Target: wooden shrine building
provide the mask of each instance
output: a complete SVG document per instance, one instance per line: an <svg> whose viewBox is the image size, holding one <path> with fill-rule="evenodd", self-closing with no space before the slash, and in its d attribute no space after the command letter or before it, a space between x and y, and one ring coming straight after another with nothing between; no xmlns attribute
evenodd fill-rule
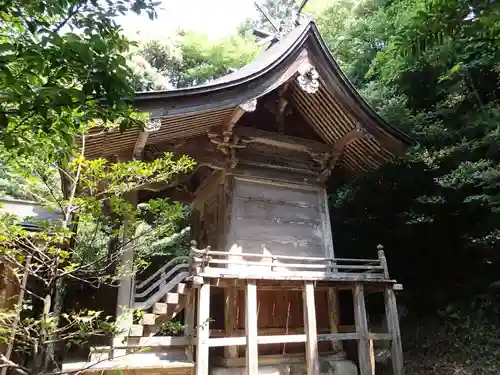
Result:
<svg viewBox="0 0 500 375"><path fill-rule="evenodd" d="M370 348L371 340L387 340L391 342L394 375L403 375L402 351L394 290L396 283L390 278L382 248L374 250L374 259L340 259L335 257L325 186L330 181L343 181L377 167L405 152L411 140L386 123L364 101L339 69L312 21L304 21L280 39L248 65L209 84L171 91L138 93L134 105L151 115L147 130L129 130L123 133L106 133L86 139L87 157L107 157L155 159L167 151L192 157L197 163L195 170L182 178L148 187L137 195L138 202L154 197L164 196L193 205L192 230L194 243L191 255L174 259L147 278L122 278L117 303L118 314L127 313L123 306L146 311L140 322L122 319L123 336L116 339L111 350L95 350L91 356L110 356L142 346L152 347L152 353L133 353L122 362L146 368L146 361L137 357L154 355L164 361L158 367L167 372L184 368L198 375L284 373L315 375L321 373L370 375L374 371ZM364 294L378 292L385 296L388 330L385 334L369 332ZM353 291L355 324L350 332L339 329L337 292L347 289ZM185 337L155 337L159 322L175 315L184 310ZM358 360L356 364L343 355L343 343L349 340L357 341ZM134 255L125 254L124 261Z"/></svg>

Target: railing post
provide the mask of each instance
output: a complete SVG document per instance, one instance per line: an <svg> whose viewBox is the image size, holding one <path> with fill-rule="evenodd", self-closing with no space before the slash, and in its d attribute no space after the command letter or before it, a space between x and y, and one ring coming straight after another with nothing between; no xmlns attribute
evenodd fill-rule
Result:
<svg viewBox="0 0 500 375"><path fill-rule="evenodd" d="M319 375L319 358L317 341L317 331L316 312L314 290L314 283L310 281L306 281L303 286L303 305L304 325L306 337L306 361L307 375Z"/></svg>
<svg viewBox="0 0 500 375"><path fill-rule="evenodd" d="M209 332L210 310L210 284L205 283L200 286L198 292L197 317L197 334L196 357L196 375L208 375L209 371Z"/></svg>
<svg viewBox="0 0 500 375"><path fill-rule="evenodd" d="M383 249L384 249L383 245L379 244L377 247L378 253L378 258L380 261L380 263L383 268L384 277L385 279L389 279L389 274L386 257Z"/></svg>
<svg viewBox="0 0 500 375"><path fill-rule="evenodd" d="M256 280L248 280L246 288L245 318L246 338L246 375L258 375L258 345L257 341L258 331L257 297L257 289Z"/></svg>

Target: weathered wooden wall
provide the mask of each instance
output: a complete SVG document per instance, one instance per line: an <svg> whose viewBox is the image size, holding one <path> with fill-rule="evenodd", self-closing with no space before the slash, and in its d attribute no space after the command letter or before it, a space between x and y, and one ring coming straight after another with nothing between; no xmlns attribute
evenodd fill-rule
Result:
<svg viewBox="0 0 500 375"><path fill-rule="evenodd" d="M242 252L269 255L281 255L307 257L326 257L330 255L330 250L327 245L325 229L326 225L322 209L322 190L305 187L278 186L267 183L254 182L235 179L232 197L232 212L226 244L226 250L234 255ZM259 259L243 257L242 260L257 261ZM270 259L263 259L263 262L270 262Z"/></svg>

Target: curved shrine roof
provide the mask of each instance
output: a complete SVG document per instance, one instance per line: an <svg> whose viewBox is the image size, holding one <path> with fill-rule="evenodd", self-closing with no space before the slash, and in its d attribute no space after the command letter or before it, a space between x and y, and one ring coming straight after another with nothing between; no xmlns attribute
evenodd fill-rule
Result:
<svg viewBox="0 0 500 375"><path fill-rule="evenodd" d="M310 21L297 27L257 57L249 64L230 74L203 85L175 90L137 93L133 104L140 110L150 112L151 118L162 123L158 130L148 132L145 141L143 133L138 130L129 130L123 133L108 132L87 139L86 154L91 157L122 153L128 150L135 155L142 135L142 149L163 143L205 135L212 129L228 125L239 128L234 113L244 108L250 112L256 108L245 108L245 102L261 107L260 100L273 91L286 91L287 102L307 123L311 137L337 151L342 151L341 166L351 174L378 167L396 155L402 154L412 142L410 138L390 125L372 110L341 71L322 39L314 22ZM315 80L320 86L304 91L304 83L309 84ZM353 136L356 132L363 136Z"/></svg>

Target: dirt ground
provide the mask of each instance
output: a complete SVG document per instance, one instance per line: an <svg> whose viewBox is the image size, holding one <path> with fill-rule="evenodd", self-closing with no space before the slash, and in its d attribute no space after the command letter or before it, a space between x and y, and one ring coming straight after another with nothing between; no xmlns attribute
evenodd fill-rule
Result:
<svg viewBox="0 0 500 375"><path fill-rule="evenodd" d="M455 362L451 362L438 358L428 358L424 359L420 358L409 358L408 355L405 359L405 375L500 375L500 366L493 366L485 367L473 366ZM393 375L391 366L389 364L381 368L377 368L376 375Z"/></svg>

